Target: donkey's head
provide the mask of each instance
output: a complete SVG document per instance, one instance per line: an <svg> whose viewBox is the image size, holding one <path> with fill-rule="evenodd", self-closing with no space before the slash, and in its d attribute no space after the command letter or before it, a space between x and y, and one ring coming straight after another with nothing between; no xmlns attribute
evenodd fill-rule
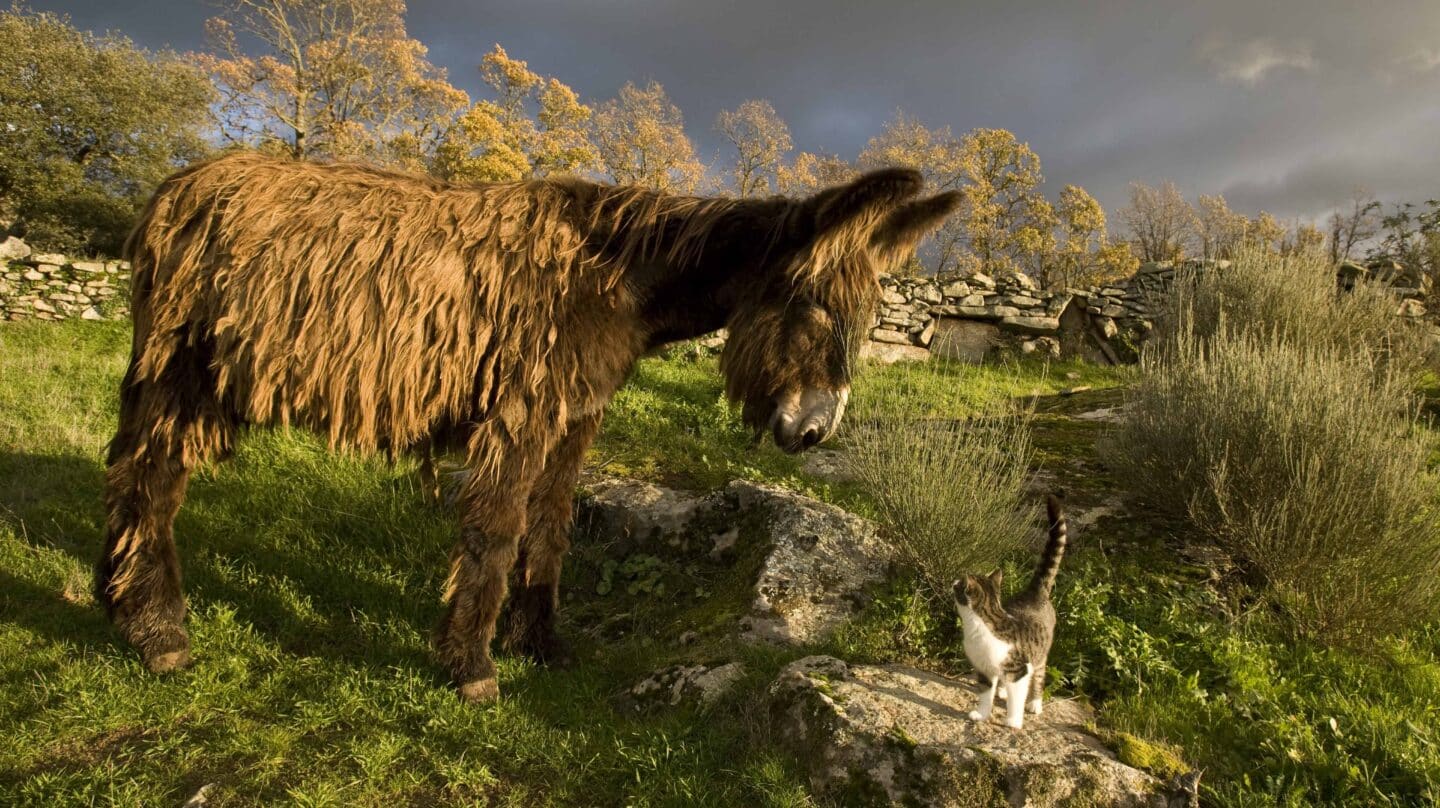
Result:
<svg viewBox="0 0 1440 808"><path fill-rule="evenodd" d="M911 253L919 240L942 222L959 205L959 194L952 192L917 200L923 182L920 173L905 169L885 169L790 204L783 227L765 264L742 292L728 323L729 336L722 360L729 397L743 405L743 418L759 434L769 429L778 447L796 453L824 441L837 430L846 405L855 361L873 323L880 291L877 275L895 270Z"/></svg>

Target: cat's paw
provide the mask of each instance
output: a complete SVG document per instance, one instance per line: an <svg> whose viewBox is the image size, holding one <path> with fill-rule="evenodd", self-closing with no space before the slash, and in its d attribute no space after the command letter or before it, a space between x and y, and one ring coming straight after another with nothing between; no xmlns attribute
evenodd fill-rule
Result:
<svg viewBox="0 0 1440 808"><path fill-rule="evenodd" d="M988 716L983 714L977 710L973 710L968 713L968 718L974 722L981 723L988 720Z"/></svg>
<svg viewBox="0 0 1440 808"><path fill-rule="evenodd" d="M1005 723L1007 727L1018 730L1023 728L1024 719L1024 715L1023 711L1016 711L1013 715L1007 713Z"/></svg>
<svg viewBox="0 0 1440 808"><path fill-rule="evenodd" d="M1032 699L1027 706L1029 712L1035 715L1041 715L1043 710L1043 704L1041 699Z"/></svg>

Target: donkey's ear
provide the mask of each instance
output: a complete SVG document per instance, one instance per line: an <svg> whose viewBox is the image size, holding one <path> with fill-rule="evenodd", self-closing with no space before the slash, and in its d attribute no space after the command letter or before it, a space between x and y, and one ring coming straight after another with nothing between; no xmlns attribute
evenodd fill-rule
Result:
<svg viewBox="0 0 1440 808"><path fill-rule="evenodd" d="M942 224L960 205L963 195L958 191L950 191L920 200L906 203L891 211L873 232L871 244L877 249L894 252L906 251L913 248L919 241Z"/></svg>
<svg viewBox="0 0 1440 808"><path fill-rule="evenodd" d="M811 225L810 231L798 235L810 240L819 240L835 234L849 227L870 227L885 212L918 194L923 185L923 176L916 170L903 168L888 168L867 173L850 182L818 193L803 202L811 216L806 217Z"/></svg>

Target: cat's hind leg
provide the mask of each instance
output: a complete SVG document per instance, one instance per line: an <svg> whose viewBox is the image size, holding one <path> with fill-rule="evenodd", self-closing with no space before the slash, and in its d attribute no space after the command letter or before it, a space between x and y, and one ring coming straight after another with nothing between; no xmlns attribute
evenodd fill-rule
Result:
<svg viewBox="0 0 1440 808"><path fill-rule="evenodd" d="M1033 666L1027 662L1024 667L1024 672L1022 676L1010 678L1006 683L1007 692L1006 725L1012 728L1018 729L1023 727L1026 698L1029 692L1034 671Z"/></svg>
<svg viewBox="0 0 1440 808"><path fill-rule="evenodd" d="M1036 715L1042 714L1043 708L1043 692L1046 679L1047 667L1043 664L1034 670L1029 690L1029 701L1027 705L1028 711Z"/></svg>
<svg viewBox="0 0 1440 808"><path fill-rule="evenodd" d="M970 712L968 717L973 721L980 722L988 721L992 713L995 697L999 683L998 679L983 674L979 674L984 689L980 694L977 709Z"/></svg>

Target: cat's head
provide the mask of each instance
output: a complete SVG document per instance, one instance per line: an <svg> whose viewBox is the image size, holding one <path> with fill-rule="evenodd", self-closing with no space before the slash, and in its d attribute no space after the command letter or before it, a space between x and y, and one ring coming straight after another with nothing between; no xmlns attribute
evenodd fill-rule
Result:
<svg viewBox="0 0 1440 808"><path fill-rule="evenodd" d="M957 607L964 607L979 611L991 611L1001 608L1003 573L999 568L987 576L967 575L963 578L955 581L953 585L953 596Z"/></svg>

